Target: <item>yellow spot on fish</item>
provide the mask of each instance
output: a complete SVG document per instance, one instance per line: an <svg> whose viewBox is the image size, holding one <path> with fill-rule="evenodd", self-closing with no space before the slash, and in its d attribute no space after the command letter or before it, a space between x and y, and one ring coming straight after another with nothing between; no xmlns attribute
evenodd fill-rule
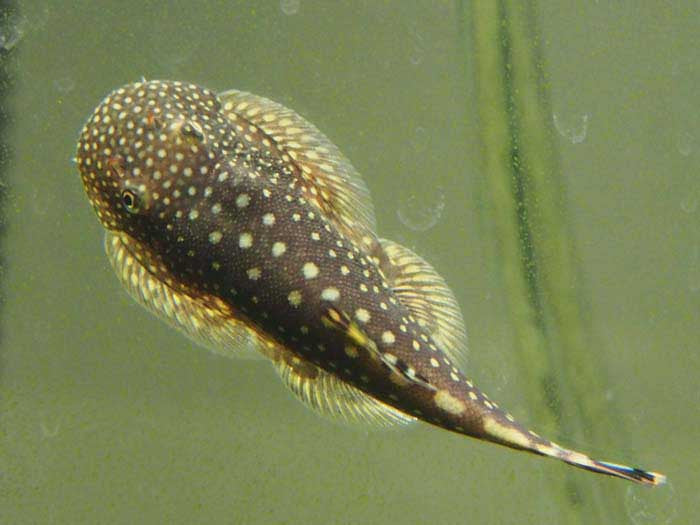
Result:
<svg viewBox="0 0 700 525"><path fill-rule="evenodd" d="M338 289L334 287L330 287L324 289L321 294L321 299L328 301L335 301L340 298L340 293Z"/></svg>
<svg viewBox="0 0 700 525"><path fill-rule="evenodd" d="M362 323L367 323L370 319L371 318L370 314L366 309L362 308L358 308L355 312L355 318Z"/></svg>
<svg viewBox="0 0 700 525"><path fill-rule="evenodd" d="M251 247L253 243L253 238L251 234L247 232L245 232L239 235L239 247L243 249L246 249Z"/></svg>
<svg viewBox="0 0 700 525"><path fill-rule="evenodd" d="M221 232L219 231L214 231L209 234L209 240L212 244L216 244L220 242L223 236Z"/></svg>
<svg viewBox="0 0 700 525"><path fill-rule="evenodd" d="M243 208L249 205L250 199L249 195L245 193L241 193L236 199L236 206L239 208Z"/></svg>
<svg viewBox="0 0 700 525"><path fill-rule="evenodd" d="M465 403L452 395L448 390L438 390L434 396L434 400L437 406L446 412L451 414L458 415L465 411L466 407Z"/></svg>
<svg viewBox="0 0 700 525"><path fill-rule="evenodd" d="M357 348L353 345L346 345L344 349L344 350L346 354L347 355L352 358L356 358L359 356L359 352Z"/></svg>
<svg viewBox="0 0 700 525"><path fill-rule="evenodd" d="M274 214L270 213L263 214L262 221L265 226L271 226L275 224L275 219L276 221Z"/></svg>
<svg viewBox="0 0 700 525"><path fill-rule="evenodd" d="M525 435L517 429L504 425L492 416L482 418L484 431L493 436L500 439L505 442L514 444L523 448L528 448L532 441Z"/></svg>
<svg viewBox="0 0 700 525"><path fill-rule="evenodd" d="M301 292L297 290L293 290L293 291L289 293L288 298L290 305L294 307L298 307L301 303L302 301L302 297Z"/></svg>
<svg viewBox="0 0 700 525"><path fill-rule="evenodd" d="M280 241L273 243L272 249L272 253L273 257L278 257L285 253L286 249L286 244L283 242L278 242Z"/></svg>
<svg viewBox="0 0 700 525"><path fill-rule="evenodd" d="M303 275L307 279L312 279L318 276L319 270L317 265L312 262L308 262L303 265L302 270Z"/></svg>
<svg viewBox="0 0 700 525"><path fill-rule="evenodd" d="M256 280L260 278L261 274L261 270L259 268L255 267L247 270L247 274L248 278L252 280Z"/></svg>
<svg viewBox="0 0 700 525"><path fill-rule="evenodd" d="M390 331L384 331L381 337L383 342L388 345L392 344L395 342L395 338L394 334Z"/></svg>
<svg viewBox="0 0 700 525"><path fill-rule="evenodd" d="M392 365L396 365L398 361L398 360L397 356L391 353L385 352L383 355L385 361L390 364Z"/></svg>

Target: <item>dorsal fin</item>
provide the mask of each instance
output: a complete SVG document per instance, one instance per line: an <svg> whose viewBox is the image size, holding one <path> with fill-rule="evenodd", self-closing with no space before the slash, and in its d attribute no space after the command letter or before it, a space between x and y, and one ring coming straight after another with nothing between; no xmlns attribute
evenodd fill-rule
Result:
<svg viewBox="0 0 700 525"><path fill-rule="evenodd" d="M439 348L460 368L464 370L467 347L467 340L463 317L454 295L443 279L429 263L404 246L386 239L380 239L380 244L386 258L380 258L384 275L399 299L411 312L418 322L432 337Z"/></svg>
<svg viewBox="0 0 700 525"><path fill-rule="evenodd" d="M324 214L335 222L347 236L358 241L375 231L376 227L374 212L370 194L365 182L350 162L331 141L312 124L292 110L269 99L245 92L230 90L219 95L223 114L234 124L245 122L261 130L296 166L311 192L309 200L318 206Z"/></svg>
<svg viewBox="0 0 700 525"><path fill-rule="evenodd" d="M132 245L129 250L130 239L108 231L105 237L105 250L109 260L120 282L134 299L145 308L174 327L180 330L192 340L216 353L227 357L248 358L263 356L270 358L280 352L279 345L271 339L265 336L241 318L237 318L227 306L214 298L196 298L170 287L147 268L148 263L139 261L133 254L138 248ZM143 253L139 252L139 257L145 257Z"/></svg>
<svg viewBox="0 0 700 525"><path fill-rule="evenodd" d="M283 381L299 400L320 415L341 423L362 423L382 427L410 423L416 419L377 400L313 364L296 358L288 350L279 354L274 361L276 369Z"/></svg>

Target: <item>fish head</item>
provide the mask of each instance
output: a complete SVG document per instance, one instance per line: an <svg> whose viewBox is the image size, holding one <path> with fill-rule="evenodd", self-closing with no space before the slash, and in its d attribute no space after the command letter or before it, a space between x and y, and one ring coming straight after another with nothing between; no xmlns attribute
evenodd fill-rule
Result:
<svg viewBox="0 0 700 525"><path fill-rule="evenodd" d="M102 100L84 126L78 144L76 160L87 195L100 221L107 230L126 233L143 243L162 238L168 225L168 219L178 209L188 209L197 198L197 186L219 160L226 143L227 126L220 114L220 104L213 92L196 85L179 82L145 81L124 86L113 91Z"/></svg>

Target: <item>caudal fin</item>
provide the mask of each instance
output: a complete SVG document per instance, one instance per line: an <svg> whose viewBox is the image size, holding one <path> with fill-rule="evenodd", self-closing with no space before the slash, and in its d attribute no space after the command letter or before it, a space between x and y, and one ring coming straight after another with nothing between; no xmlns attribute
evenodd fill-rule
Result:
<svg viewBox="0 0 700 525"><path fill-rule="evenodd" d="M484 433L479 437L514 448L558 459L578 468L627 480L649 486L658 486L666 483L666 476L662 474L608 462L595 460L584 454L564 448L555 443L545 439L521 426L506 414L493 410L482 420Z"/></svg>
<svg viewBox="0 0 700 525"><path fill-rule="evenodd" d="M650 471L646 471L641 469L613 463L595 460L581 453L570 451L554 445L554 449L558 449L554 456L574 466L594 472L612 476L650 486L658 486L666 483L666 476L662 474Z"/></svg>

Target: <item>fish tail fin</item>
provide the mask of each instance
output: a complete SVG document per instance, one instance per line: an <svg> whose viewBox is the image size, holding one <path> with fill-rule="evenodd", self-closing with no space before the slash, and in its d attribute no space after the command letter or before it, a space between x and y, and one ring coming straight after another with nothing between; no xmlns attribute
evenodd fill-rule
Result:
<svg viewBox="0 0 700 525"><path fill-rule="evenodd" d="M631 481L648 486L658 486L666 483L666 475L614 463L596 460L582 453L564 448L557 444L541 437L537 434L524 428L507 415L492 411L490 415L483 419L483 429L485 433L481 437L510 447L561 460L575 467Z"/></svg>
<svg viewBox="0 0 700 525"><path fill-rule="evenodd" d="M652 486L657 486L665 484L667 479L665 475L655 472L613 463L593 459L586 455L581 453L565 449L554 445L557 450L556 454L553 456L573 466L594 472L611 476L635 482L643 485Z"/></svg>

